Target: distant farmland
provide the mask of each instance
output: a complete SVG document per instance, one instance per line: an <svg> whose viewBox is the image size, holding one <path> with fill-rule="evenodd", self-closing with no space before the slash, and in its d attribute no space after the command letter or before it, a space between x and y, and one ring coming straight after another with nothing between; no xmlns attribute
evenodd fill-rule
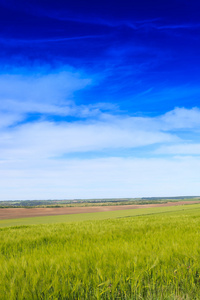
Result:
<svg viewBox="0 0 200 300"><path fill-rule="evenodd" d="M178 201L173 202L159 203L136 205L118 205L104 206L81 207L77 206L73 207L50 207L44 208L38 207L28 208L0 208L0 227L5 226L25 225L36 224L50 223L59 222L65 222L83 220L104 219L112 217L136 216L136 215L156 213L156 212L180 210L184 208L185 205L189 205L199 203L200 205L200 201ZM140 208L142 210L140 213ZM177 207L173 208L170 207Z"/></svg>
<svg viewBox="0 0 200 300"><path fill-rule="evenodd" d="M85 214L28 218L21 219L21 226L0 228L0 270L1 274L0 283L1 299L85 299L200 299L200 254L199 250L200 240L199 230L200 226L200 204L169 207L146 208L138 210L129 210L102 212ZM1 220L1 226L9 226L5 222L15 222L15 220ZM37 223L39 218L39 222L50 223L41 225L28 225L27 221L31 220L30 224ZM60 221L66 223L55 223Z"/></svg>

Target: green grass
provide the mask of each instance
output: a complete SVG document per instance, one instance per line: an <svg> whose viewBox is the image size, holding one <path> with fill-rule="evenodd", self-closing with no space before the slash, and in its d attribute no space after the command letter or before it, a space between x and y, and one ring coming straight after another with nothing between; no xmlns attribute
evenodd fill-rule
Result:
<svg viewBox="0 0 200 300"><path fill-rule="evenodd" d="M200 299L200 205L189 205L182 207L166 207L164 212L159 208L129 211L129 214L135 212L135 214L143 211L146 215L137 216L114 218L114 214L120 211L109 212L113 219L95 220L90 220L82 222L74 222L26 226L6 227L0 229L0 300L43 299L156 299ZM75 218L75 214L68 216ZM126 211L121 211L126 216ZM87 214L93 216L98 214Z"/></svg>
<svg viewBox="0 0 200 300"><path fill-rule="evenodd" d="M114 211L103 212L91 213L73 214L69 215L45 216L41 217L21 218L17 219L10 219L0 220L0 227L17 226L27 225L46 224L56 223L71 222L77 222L91 220L100 220L125 217L128 217L144 215L161 213L179 211L187 209L193 209L200 208L200 204L194 204L192 205L183 205L171 207L164 207L148 208L134 209Z"/></svg>

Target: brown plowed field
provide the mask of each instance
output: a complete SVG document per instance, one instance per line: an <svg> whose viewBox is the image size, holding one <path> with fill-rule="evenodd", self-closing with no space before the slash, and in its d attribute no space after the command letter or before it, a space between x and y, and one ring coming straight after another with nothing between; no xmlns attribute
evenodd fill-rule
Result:
<svg viewBox="0 0 200 300"><path fill-rule="evenodd" d="M24 218L30 217L45 216L61 215L87 213L99 212L112 211L118 210L137 209L147 208L154 207L177 206L179 205L200 203L200 201L180 201L178 202L170 202L162 204L158 204L136 205L127 205L109 206L105 206L83 207L73 207L51 208L1 208L0 211L0 220L3 219Z"/></svg>

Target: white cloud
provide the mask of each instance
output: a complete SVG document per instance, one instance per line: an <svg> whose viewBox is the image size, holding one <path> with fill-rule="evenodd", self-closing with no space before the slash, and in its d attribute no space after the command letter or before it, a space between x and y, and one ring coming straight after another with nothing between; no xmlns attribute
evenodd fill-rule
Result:
<svg viewBox="0 0 200 300"><path fill-rule="evenodd" d="M77 115L82 115L94 114L95 109L82 106L77 106L74 102L74 92L84 88L92 82L90 78L88 78L83 74L69 70L68 72L60 70L54 73L48 74L43 73L39 74L35 73L34 75L27 74L23 75L9 74L0 74L0 99L1 103L0 108L0 128L3 127L13 125L25 119L27 114L32 113L37 113L47 115L58 115L62 116Z"/></svg>
<svg viewBox="0 0 200 300"><path fill-rule="evenodd" d="M92 83L85 75L71 71L67 72L60 71L49 75L0 75L0 177L1 199L18 198L50 198L125 197L199 194L199 185L197 181L199 174L200 161L198 157L175 158L172 156L182 154L188 155L200 154L200 145L196 143L182 139L178 136L182 129L198 134L200 127L200 110L196 108L189 109L177 108L163 115L155 117L132 117L128 115L115 115L117 110L116 106L104 102L87 105L77 105L74 101L74 93ZM105 156L109 148L110 153L115 149L129 149L154 145L158 148L153 154L171 154L168 159L113 158L72 160L66 159L66 154L73 153L104 151ZM48 115L80 117L80 121L62 122L48 121ZM32 122L25 122L28 113L40 113L42 116L40 120ZM146 158L150 154L143 148Z"/></svg>
<svg viewBox="0 0 200 300"><path fill-rule="evenodd" d="M155 153L160 154L166 154L183 155L200 155L200 144L188 143L189 144L184 143L186 144L179 144L163 146L159 147L155 152Z"/></svg>
<svg viewBox="0 0 200 300"><path fill-rule="evenodd" d="M192 195L200 195L199 183L200 167L200 158L184 157L186 158L166 159L144 159L122 158L89 159L83 160L49 160L39 159L35 161L31 160L25 162L22 160L5 163L0 162L0 186L1 192L0 199L32 199L65 198L80 198L123 197L165 196Z"/></svg>
<svg viewBox="0 0 200 300"><path fill-rule="evenodd" d="M54 103L58 104L73 96L74 92L81 89L85 87L89 84L91 84L91 79L84 76L77 72L69 71L61 71L61 70L54 73L46 74L39 74L35 73L34 75L24 74L26 75L8 74L4 74L0 75L0 98L7 100L13 100L13 99L24 102L25 101L44 103Z"/></svg>
<svg viewBox="0 0 200 300"><path fill-rule="evenodd" d="M161 129L166 130L186 129L200 129L200 109L195 107L195 108L190 109L180 108L176 108L173 110L158 118L158 122L162 123L161 124Z"/></svg>
<svg viewBox="0 0 200 300"><path fill-rule="evenodd" d="M170 134L148 129L145 130L138 127L131 126L128 122L120 120L114 122L116 123L108 122L93 121L93 123L81 122L67 123L65 122L61 123L45 122L27 123L17 127L8 130L1 133L0 147L1 151L1 157L5 159L12 157L28 158L29 157L46 157L59 156L66 153L92 151L97 151L105 149L125 148L129 148L154 144L156 143L169 142L176 140L176 137Z"/></svg>

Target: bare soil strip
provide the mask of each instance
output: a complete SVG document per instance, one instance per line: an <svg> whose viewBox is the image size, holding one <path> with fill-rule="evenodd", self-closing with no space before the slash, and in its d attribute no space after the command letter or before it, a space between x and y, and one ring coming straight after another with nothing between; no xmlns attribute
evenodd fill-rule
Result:
<svg viewBox="0 0 200 300"><path fill-rule="evenodd" d="M44 216L65 215L69 214L92 213L97 212L114 211L118 210L137 209L156 207L177 206L179 205L192 204L200 203L200 201L180 201L178 202L170 202L162 204L158 204L136 205L126 205L110 206L106 206L84 207L73 207L51 208L1 208L0 211L0 220L7 219L26 218L31 217Z"/></svg>

